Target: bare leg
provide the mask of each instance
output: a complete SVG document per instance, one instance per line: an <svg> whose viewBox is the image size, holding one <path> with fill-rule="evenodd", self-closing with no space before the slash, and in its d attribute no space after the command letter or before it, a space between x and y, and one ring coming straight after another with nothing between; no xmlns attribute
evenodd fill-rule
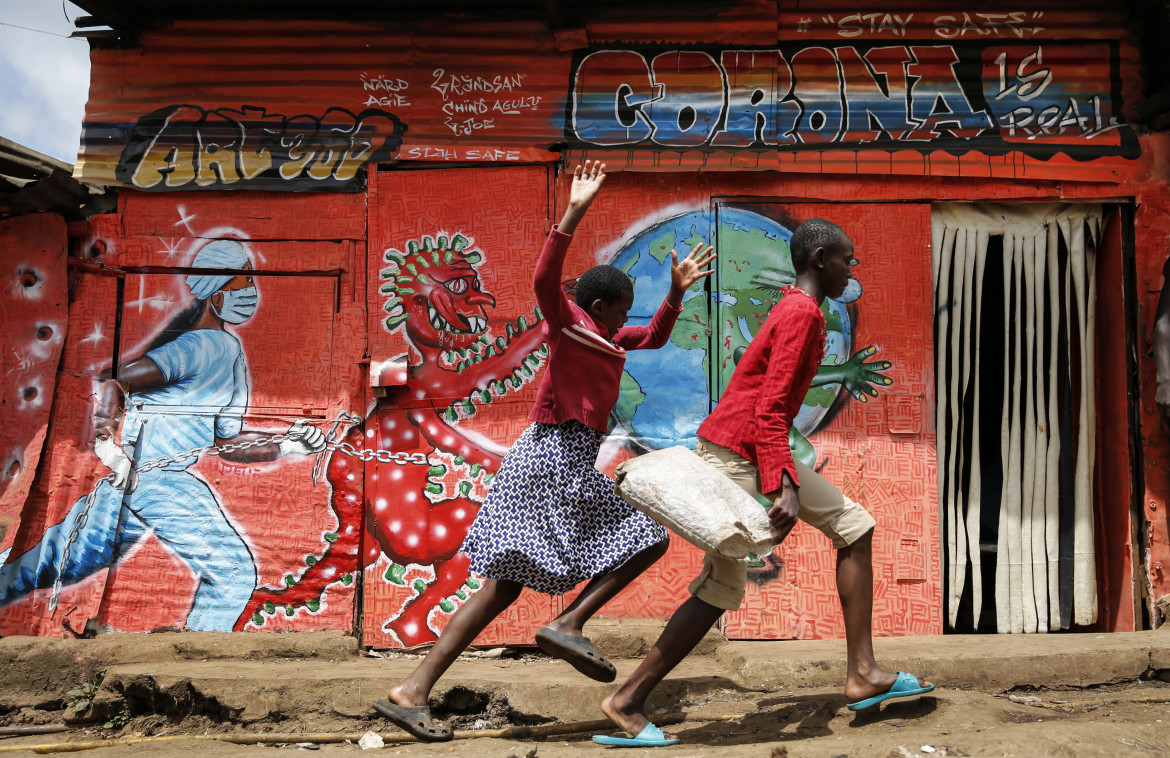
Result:
<svg viewBox="0 0 1170 758"><path fill-rule="evenodd" d="M647 656L631 676L613 693L604 699L601 705L603 712L613 721L632 735L638 735L649 721L644 711L647 698L652 691L693 649L724 611L692 596L678 608Z"/></svg>
<svg viewBox="0 0 1170 758"><path fill-rule="evenodd" d="M875 660L872 643L873 576L872 571L872 529L866 535L850 546L837 550L837 583L845 624L847 648L847 677L844 693L851 702L866 698L888 691L897 678L896 673L883 670ZM926 685L920 680L920 686Z"/></svg>
<svg viewBox="0 0 1170 758"><path fill-rule="evenodd" d="M663 556L668 548L668 540L664 540L636 554L615 570L593 578L571 604L556 618L548 624L549 628L561 633L581 637L583 624L597 613L610 600Z"/></svg>
<svg viewBox="0 0 1170 758"><path fill-rule="evenodd" d="M519 597L523 585L511 581L486 579L482 588L458 609L439 639L416 669L402 682L390 690L387 698L398 705L411 706L426 706L432 687L480 632Z"/></svg>

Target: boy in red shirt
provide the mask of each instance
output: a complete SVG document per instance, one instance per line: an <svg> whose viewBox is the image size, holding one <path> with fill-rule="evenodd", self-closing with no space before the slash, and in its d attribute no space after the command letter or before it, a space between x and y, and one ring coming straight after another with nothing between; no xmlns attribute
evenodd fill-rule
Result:
<svg viewBox="0 0 1170 758"><path fill-rule="evenodd" d="M849 499L816 473L792 458L788 433L824 355L825 319L819 307L825 298L840 298L851 277L854 245L837 224L814 218L800 225L789 242L796 275L795 285L783 288L784 297L771 311L763 327L744 353L718 406L699 428L696 452L752 495L762 494L772 501L769 517L780 544L799 518L820 529L838 548L837 583L845 620L848 664L845 692L854 711L894 697L909 697L934 688L911 674L887 672L874 659L871 636L872 588L871 546L874 520L859 504ZM601 744L660 746L676 741L653 728L643 710L649 693L694 647L725 610L735 610L742 601L747 570L744 563L708 553L702 572L689 587L692 597L678 608L644 662L601 706L605 714L635 738L594 737Z"/></svg>

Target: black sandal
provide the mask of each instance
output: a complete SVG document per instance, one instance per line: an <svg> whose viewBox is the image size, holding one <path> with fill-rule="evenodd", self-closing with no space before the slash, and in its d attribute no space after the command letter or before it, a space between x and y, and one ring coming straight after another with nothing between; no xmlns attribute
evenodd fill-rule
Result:
<svg viewBox="0 0 1170 758"><path fill-rule="evenodd" d="M535 639L541 651L555 658L564 660L581 673L595 680L603 682L613 682L616 678L616 670L612 663L596 653L589 639L582 636L574 636L557 632L548 627L542 627L536 632Z"/></svg>
<svg viewBox="0 0 1170 758"><path fill-rule="evenodd" d="M396 726L422 741L433 742L449 741L453 739L453 732L447 725L434 721L429 706L402 706L391 702L385 699L378 699L373 702L374 709Z"/></svg>

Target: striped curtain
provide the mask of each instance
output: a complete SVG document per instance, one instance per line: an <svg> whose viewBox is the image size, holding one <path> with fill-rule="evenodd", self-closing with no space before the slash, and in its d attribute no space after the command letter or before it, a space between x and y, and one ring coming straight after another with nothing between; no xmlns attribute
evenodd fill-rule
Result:
<svg viewBox="0 0 1170 758"><path fill-rule="evenodd" d="M965 592L970 599L973 626L979 627L986 594L994 594L995 626L999 633L1045 632L1094 623L1097 612L1092 506L1096 416L1094 390L1095 253L1101 230L1102 206L1082 204L1013 205L949 203L932 205L932 228L936 350L938 487L944 542L944 581L950 627L955 629ZM985 586L984 558L995 560L993 586Z"/></svg>

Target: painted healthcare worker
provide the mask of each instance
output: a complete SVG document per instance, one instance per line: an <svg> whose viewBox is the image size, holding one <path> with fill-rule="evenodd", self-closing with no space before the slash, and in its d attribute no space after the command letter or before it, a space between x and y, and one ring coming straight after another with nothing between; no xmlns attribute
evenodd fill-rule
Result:
<svg viewBox="0 0 1170 758"><path fill-rule="evenodd" d="M256 440L272 433L242 430L242 417L249 400L248 369L240 340L226 327L243 323L256 312L260 296L251 275L206 274L186 277L194 302L171 321L139 357L119 366L117 382L105 371L99 380L95 427L95 453L115 474L114 481L100 481L87 520L70 546L66 565L59 565L67 541L84 507L85 498L78 500L62 522L48 529L38 544L0 566L0 607L13 603L35 590L52 586L60 569L62 585L74 584L115 563L148 534L152 534L191 570L199 581L186 621L187 629L231 631L257 584L257 571L246 541L229 520L209 485L186 469L196 461L189 457L138 475L130 459L143 463L183 453L193 448ZM286 454L311 455L325 447L325 437L317 428L297 422L286 433L288 440L220 454L232 462L271 461ZM236 240L213 240L201 248L190 265L195 268L248 270L252 266L245 246ZM114 436L121 425L121 446Z"/></svg>

